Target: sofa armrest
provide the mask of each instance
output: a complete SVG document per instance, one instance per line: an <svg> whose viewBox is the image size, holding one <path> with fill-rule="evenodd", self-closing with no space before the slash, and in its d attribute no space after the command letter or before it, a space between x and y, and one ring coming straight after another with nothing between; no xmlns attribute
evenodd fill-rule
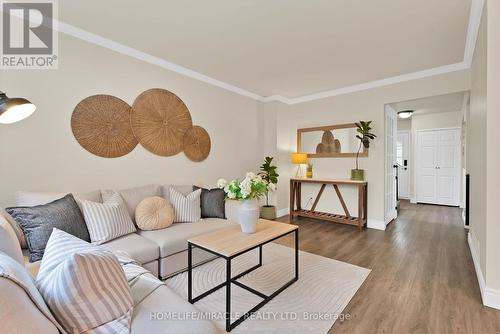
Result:
<svg viewBox="0 0 500 334"><path fill-rule="evenodd" d="M240 202L236 200L231 200L229 199L225 201L225 209L226 219L233 222L239 223L238 214L238 209L241 203Z"/></svg>

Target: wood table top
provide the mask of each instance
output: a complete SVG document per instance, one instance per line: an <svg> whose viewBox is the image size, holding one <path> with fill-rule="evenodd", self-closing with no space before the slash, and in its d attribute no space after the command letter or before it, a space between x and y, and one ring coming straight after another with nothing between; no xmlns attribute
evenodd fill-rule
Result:
<svg viewBox="0 0 500 334"><path fill-rule="evenodd" d="M360 185L365 184L368 182L366 181L362 181L346 179L338 179L318 178L291 178L292 182L293 181L308 183L321 183L342 184L347 184Z"/></svg>
<svg viewBox="0 0 500 334"><path fill-rule="evenodd" d="M255 247L273 239L298 229L298 226L290 224L267 220L263 219L259 219L256 232L252 234L246 234L242 232L240 225L232 225L213 232L193 237L188 240L191 244L205 248L223 256L230 257L244 251Z"/></svg>

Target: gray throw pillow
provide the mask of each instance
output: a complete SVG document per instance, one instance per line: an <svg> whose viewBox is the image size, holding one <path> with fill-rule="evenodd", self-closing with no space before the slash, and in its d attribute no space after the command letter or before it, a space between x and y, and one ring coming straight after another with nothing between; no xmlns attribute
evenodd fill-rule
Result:
<svg viewBox="0 0 500 334"><path fill-rule="evenodd" d="M21 226L25 235L30 255L30 262L35 262L42 259L47 242L54 228L59 229L90 243L90 237L82 214L72 194L69 194L63 197L47 204L30 207L13 207L5 209Z"/></svg>
<svg viewBox="0 0 500 334"><path fill-rule="evenodd" d="M201 218L218 218L225 219L225 194L223 189L207 189L193 186L193 191L200 189L202 190L201 197Z"/></svg>

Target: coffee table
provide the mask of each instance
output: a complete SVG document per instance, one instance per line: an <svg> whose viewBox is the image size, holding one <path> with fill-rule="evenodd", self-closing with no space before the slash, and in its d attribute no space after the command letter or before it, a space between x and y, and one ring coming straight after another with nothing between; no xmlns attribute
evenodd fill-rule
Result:
<svg viewBox="0 0 500 334"><path fill-rule="evenodd" d="M221 288L226 287L226 311L225 315L226 325L226 331L229 332L296 281L298 280L298 226L294 225L261 219L258 220L256 233L250 234L245 234L241 232L240 226L231 226L209 233L194 237L188 240L188 301L192 304L196 302ZM266 244L291 233L295 233L295 274L293 278L273 293L269 295L260 292L238 281L238 279L258 268L262 266L262 246ZM192 248L199 248L213 254L226 260L226 280L222 283L196 297L193 298L192 287L192 271L193 267L192 258ZM253 308L231 324L231 283L236 285L264 299ZM259 247L259 263L252 267L233 277L231 274L231 261L235 258Z"/></svg>

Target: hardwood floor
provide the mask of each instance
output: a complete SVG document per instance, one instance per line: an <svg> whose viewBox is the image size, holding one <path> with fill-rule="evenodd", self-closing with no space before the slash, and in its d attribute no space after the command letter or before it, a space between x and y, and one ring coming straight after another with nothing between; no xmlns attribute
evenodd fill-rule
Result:
<svg viewBox="0 0 500 334"><path fill-rule="evenodd" d="M463 228L460 209L456 208L427 205L416 205L404 202L398 219L390 224L385 231L368 229L362 232L352 227L304 218L297 219L293 222L300 226L300 246L301 250L368 268L373 270L343 312L350 315L350 320L336 322L329 333L494 333L500 333L500 311L483 306L471 256L467 242L467 231ZM280 243L292 246L293 238L282 239ZM280 221L288 221L288 217L281 217Z"/></svg>

